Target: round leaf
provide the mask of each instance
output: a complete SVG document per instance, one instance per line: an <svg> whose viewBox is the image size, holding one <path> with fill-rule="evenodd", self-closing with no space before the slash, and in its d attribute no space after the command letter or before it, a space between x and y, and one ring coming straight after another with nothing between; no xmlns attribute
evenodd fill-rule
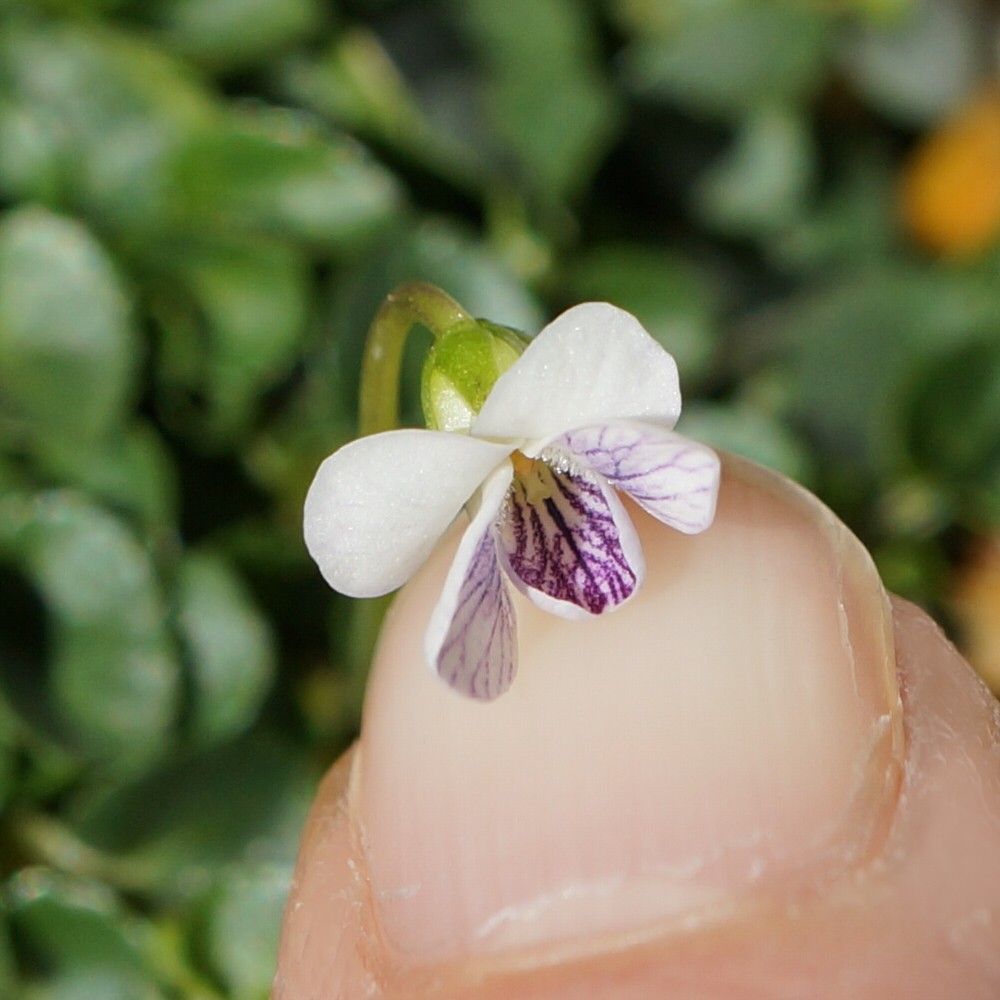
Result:
<svg viewBox="0 0 1000 1000"><path fill-rule="evenodd" d="M235 1000L254 1000L266 995L273 979L281 920L291 881L291 865L245 864L235 866L224 874L208 913L206 949L210 963Z"/></svg>
<svg viewBox="0 0 1000 1000"><path fill-rule="evenodd" d="M23 512L23 520L16 527L12 546L43 597L50 615L50 697L55 711L67 725L72 737L90 753L113 760L121 768L144 763L158 752L175 716L179 689L179 671L164 624L164 609L148 557L118 520L70 494L49 494L41 496Z"/></svg>
<svg viewBox="0 0 1000 1000"><path fill-rule="evenodd" d="M192 732L197 739L209 742L240 733L253 721L270 686L275 666L273 642L267 622L255 607L240 580L224 560L210 554L193 554L186 558L180 570L177 595L177 621L187 652L192 679Z"/></svg>
<svg viewBox="0 0 1000 1000"><path fill-rule="evenodd" d="M131 395L139 350L129 319L129 301L113 263L93 237L78 223L35 207L12 212L0 224L0 388L6 406L35 433L64 435L75 438L98 435L120 419Z"/></svg>
<svg viewBox="0 0 1000 1000"><path fill-rule="evenodd" d="M285 864L293 862L301 830L318 775L301 754L260 732L239 741L181 758L91 804L79 817L80 835L103 851L123 856L146 873L152 887L165 897L186 899L210 889L221 865L247 859Z"/></svg>

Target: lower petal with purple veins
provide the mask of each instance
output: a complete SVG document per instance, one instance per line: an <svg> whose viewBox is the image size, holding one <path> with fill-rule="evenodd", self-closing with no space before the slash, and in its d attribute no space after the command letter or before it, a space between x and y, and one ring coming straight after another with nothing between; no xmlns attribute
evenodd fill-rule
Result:
<svg viewBox="0 0 1000 1000"><path fill-rule="evenodd" d="M568 455L581 465L603 476L614 486L626 492L648 512L673 528L686 533L695 533L705 530L714 518L720 475L720 463L717 455L708 447L654 425L630 421L583 428L566 433L547 446L556 452Z"/></svg>
<svg viewBox="0 0 1000 1000"><path fill-rule="evenodd" d="M499 564L493 524L510 480L510 466L505 464L483 488L482 507L463 536L437 605L431 617L426 638L426 655L433 670L455 690L467 696L490 701L508 690L514 678L517 664L516 621L509 591Z"/></svg>
<svg viewBox="0 0 1000 1000"><path fill-rule="evenodd" d="M634 530L618 500L598 478L559 470L541 462L533 462L529 472L522 468L512 481L497 529L501 554L513 581L543 608L572 616L576 608L594 616L620 605L634 593L640 582L643 571L641 552Z"/></svg>

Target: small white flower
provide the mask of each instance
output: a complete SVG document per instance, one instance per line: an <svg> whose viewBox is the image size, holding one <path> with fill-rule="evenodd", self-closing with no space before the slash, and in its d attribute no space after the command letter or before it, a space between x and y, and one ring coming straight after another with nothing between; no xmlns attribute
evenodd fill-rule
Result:
<svg viewBox="0 0 1000 1000"><path fill-rule="evenodd" d="M399 587L414 573L464 506L471 516L426 632L425 648L430 667L460 693L492 700L511 685L517 665L515 615L504 576L538 606L566 617L596 616L629 600L643 581L644 563L637 535L613 488L623 491L661 522L687 534L703 531L713 521L719 482L719 461L713 450L671 432L681 411L676 362L631 315L606 303L586 303L570 309L544 328L493 386L468 434L425 430L396 430L356 440L327 458L318 471L305 503L305 540L310 553L333 589L354 597L375 597Z"/></svg>

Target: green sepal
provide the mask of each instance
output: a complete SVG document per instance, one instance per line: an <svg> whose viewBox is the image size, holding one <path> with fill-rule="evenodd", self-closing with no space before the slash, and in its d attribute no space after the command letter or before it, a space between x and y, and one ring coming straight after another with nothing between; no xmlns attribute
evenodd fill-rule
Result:
<svg viewBox="0 0 1000 1000"><path fill-rule="evenodd" d="M421 399L426 422L429 429L462 432L469 429L496 381L518 358L529 341L523 334L483 319L449 330L435 342L424 364L421 387Z"/></svg>

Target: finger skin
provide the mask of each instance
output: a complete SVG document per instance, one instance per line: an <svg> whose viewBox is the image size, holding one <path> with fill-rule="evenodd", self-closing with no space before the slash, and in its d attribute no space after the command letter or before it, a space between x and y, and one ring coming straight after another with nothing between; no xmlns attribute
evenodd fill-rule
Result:
<svg viewBox="0 0 1000 1000"><path fill-rule="evenodd" d="M861 544L814 497L767 471L726 456L716 522L706 535L685 539L633 510L650 571L643 592L625 608L591 623L569 624L519 605L523 677L502 701L486 707L455 696L425 669L418 645L454 545L447 541L399 596L386 620L367 693L362 739L327 779L308 825L286 921L274 997L690 997L985 997L997 995L994 849L999 829L994 705L927 617L902 604L893 609Z"/></svg>
<svg viewBox="0 0 1000 1000"><path fill-rule="evenodd" d="M705 1000L760 1000L780 997L885 998L989 1000L1000 995L1000 711L997 703L936 626L921 610L897 600L893 606L898 668L904 701L907 748L904 780L883 852L850 875L783 899L760 900L757 907L711 927L683 928L611 951L600 941L591 942L591 952L562 962L559 955L533 955L530 968L485 972L470 961L427 970L408 967L389 953L375 924L361 853L351 834L349 791L352 754L349 750L324 781L308 822L286 915L274 1000L325 1000L343 997L638 997L667 995Z"/></svg>
<svg viewBox="0 0 1000 1000"><path fill-rule="evenodd" d="M366 955L371 925L364 915L368 895L357 846L351 832L347 798L349 778L356 747L350 747L324 776L307 819L291 888L284 915L278 967L272 989L273 1000L345 998L379 995L377 977L368 971L362 958Z"/></svg>
<svg viewBox="0 0 1000 1000"><path fill-rule="evenodd" d="M899 790L905 746L889 600L865 549L817 498L772 472L726 455L714 523L695 537L670 530L636 505L626 505L646 557L646 578L636 594L613 612L574 622L543 611L517 592L511 595L517 619L519 669L505 696L487 704L454 694L429 668L415 639L424 633L455 547L446 540L394 601L382 630L367 687L351 808L352 827L364 835L364 855L379 932L395 954L439 966L477 956L481 967L530 962L529 952L550 956L557 940L565 955L615 933L630 943L670 924L709 923L792 882L807 886L814 871L832 879L836 866L851 871L882 844Z"/></svg>

